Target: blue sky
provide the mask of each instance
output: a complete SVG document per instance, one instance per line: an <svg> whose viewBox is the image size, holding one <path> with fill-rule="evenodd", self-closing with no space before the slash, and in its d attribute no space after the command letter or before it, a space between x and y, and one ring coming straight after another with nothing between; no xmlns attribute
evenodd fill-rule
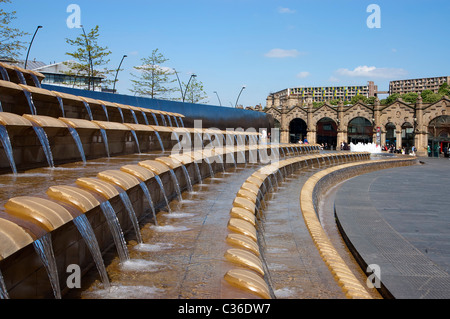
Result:
<svg viewBox="0 0 450 319"><path fill-rule="evenodd" d="M296 0L166 0L162 1L74 0L14 0L5 7L6 11L17 10L17 16L14 25L31 34L23 40L29 42L37 25L42 25L31 50L30 57L47 63L64 61L70 59L65 53L73 49L65 43L65 38L75 38L82 30L67 28L67 7L72 3L81 7L81 22L87 30L99 24L101 37L99 43L112 51L110 68L117 68L123 55L127 54L117 86L119 93L129 94L132 68L141 64L140 59L149 55L156 47L169 61L163 66L176 68L182 81L187 82L192 72L203 82L210 104L219 105L216 90L223 106L233 107L242 86L247 85L238 102L246 106L265 105L267 94L291 87L364 85L371 80L382 90L388 90L389 80L450 75L448 24L450 0L398 0L392 1L370 0ZM373 12L366 12L369 4L377 4L381 11L381 28L369 28L366 21Z"/></svg>

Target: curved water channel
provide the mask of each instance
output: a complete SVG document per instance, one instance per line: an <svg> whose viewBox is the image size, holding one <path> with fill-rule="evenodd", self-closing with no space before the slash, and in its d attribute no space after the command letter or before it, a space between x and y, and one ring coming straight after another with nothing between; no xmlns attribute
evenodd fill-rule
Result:
<svg viewBox="0 0 450 319"><path fill-rule="evenodd" d="M158 213L157 223L151 222L152 214L148 213L148 220L139 221L142 239L137 239L132 231L126 234L130 260L121 261L113 248L104 254L104 258L111 286L105 290L95 266L83 277L83 288L69 290L63 298L110 299L141 299L145 298L180 299L192 298L203 299L235 298L236 289L228 286L223 279L227 267L223 255L227 248L225 238L228 233L226 226L229 218L229 212L237 192L247 178L263 165L256 164L242 164L225 172L216 172L213 178L205 178L201 184L197 184L170 203L170 209ZM307 179L320 169L324 169L327 165L308 167L285 178L264 200L260 226L260 239L263 244L262 250L270 287L275 298L300 299L344 299L345 295L320 257L304 223L299 204L300 191ZM119 168L126 164L132 164L164 155L156 152L151 154L139 154L68 164L53 168L42 168L15 175L11 174L0 176L0 208L11 197L26 195L33 189L33 195L44 194L50 185L68 184L81 177L93 177L103 170ZM345 246L335 226L332 209L337 186L329 192L320 206L320 217L325 229L333 243L354 273L364 283L365 277ZM381 298L376 291L371 291L373 298Z"/></svg>

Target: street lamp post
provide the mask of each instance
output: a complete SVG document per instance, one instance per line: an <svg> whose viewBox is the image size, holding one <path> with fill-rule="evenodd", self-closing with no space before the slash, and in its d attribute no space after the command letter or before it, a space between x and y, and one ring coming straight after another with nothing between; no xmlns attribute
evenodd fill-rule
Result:
<svg viewBox="0 0 450 319"><path fill-rule="evenodd" d="M113 94L115 94L115 88L116 84L119 71L122 64L124 60L127 56L128 55L123 55L122 59L116 72L116 74L114 82L113 90Z"/></svg>
<svg viewBox="0 0 450 319"><path fill-rule="evenodd" d="M240 96L242 93L242 91L247 87L244 85L241 90L236 101L235 108L237 108L238 103Z"/></svg>
<svg viewBox="0 0 450 319"><path fill-rule="evenodd" d="M29 46L25 62L24 68L27 69L28 58L29 56L30 50L36 35L39 29L43 28L43 26L38 26L36 29Z"/></svg>
<svg viewBox="0 0 450 319"><path fill-rule="evenodd" d="M214 91L214 92L217 96L219 101L220 106L222 106L219 96L217 92L218 91Z"/></svg>
<svg viewBox="0 0 450 319"><path fill-rule="evenodd" d="M173 69L176 75L180 88L180 90L182 98L183 100L183 96L184 96L182 87L181 82L178 75L177 71L174 69Z"/></svg>
<svg viewBox="0 0 450 319"><path fill-rule="evenodd" d="M186 88L183 96L183 102L185 102L185 99L189 85L192 79L193 78L198 76L194 74L193 73L190 77L190 78L187 85L186 84Z"/></svg>

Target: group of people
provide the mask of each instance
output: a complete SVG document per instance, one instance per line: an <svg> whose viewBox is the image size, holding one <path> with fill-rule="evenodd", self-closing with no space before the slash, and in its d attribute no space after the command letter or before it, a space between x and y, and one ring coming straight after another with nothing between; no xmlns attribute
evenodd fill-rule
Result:
<svg viewBox="0 0 450 319"><path fill-rule="evenodd" d="M413 145L410 149L406 147L396 148L397 147L393 144L389 144L391 145L384 145L382 148L382 150L386 152L407 155L407 154L415 156L417 151L416 147L414 146ZM407 152L410 151L409 153Z"/></svg>

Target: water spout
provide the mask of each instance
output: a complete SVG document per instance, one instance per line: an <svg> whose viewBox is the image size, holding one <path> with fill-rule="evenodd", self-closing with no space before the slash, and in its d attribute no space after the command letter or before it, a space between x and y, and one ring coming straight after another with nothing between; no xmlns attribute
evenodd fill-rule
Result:
<svg viewBox="0 0 450 319"><path fill-rule="evenodd" d="M33 124L33 128L43 148L44 153L47 159L47 161L49 165L49 167L54 168L53 156L51 150L47 134L46 133L42 127Z"/></svg>
<svg viewBox="0 0 450 319"><path fill-rule="evenodd" d="M18 70L16 70L16 72L18 76L20 83L24 85L28 85L27 84L26 80L22 72Z"/></svg>
<svg viewBox="0 0 450 319"><path fill-rule="evenodd" d="M87 112L90 120L92 121L93 119L93 117L91 109L89 103L88 103L84 101L85 102L83 102Z"/></svg>
<svg viewBox="0 0 450 319"><path fill-rule="evenodd" d="M154 220L156 226L158 226L158 222L156 216L156 212L155 210L153 201L147 185L143 182L142 183L141 181L140 186L144 193L149 203L150 207L151 208Z"/></svg>
<svg viewBox="0 0 450 319"><path fill-rule="evenodd" d="M136 132L133 130L131 130L131 132L134 138L138 149L138 153L141 154L141 152L138 138L137 137Z"/></svg>
<svg viewBox="0 0 450 319"><path fill-rule="evenodd" d="M124 237L122 230L115 212L109 201L104 201L100 206L101 209L106 219L114 240L119 257L120 261L124 262L130 259L129 254Z"/></svg>
<svg viewBox="0 0 450 319"><path fill-rule="evenodd" d="M154 120L156 126L159 126L157 118L155 114L153 113L151 113Z"/></svg>
<svg viewBox="0 0 450 319"><path fill-rule="evenodd" d="M62 299L61 292L59 283L58 272L56 262L52 246L51 235L52 234L48 233L46 235L37 240L32 243L35 249L46 269L53 291L54 295L56 299Z"/></svg>
<svg viewBox="0 0 450 319"><path fill-rule="evenodd" d="M131 112L135 122L135 124L139 124L136 114L135 114L134 110L130 109Z"/></svg>
<svg viewBox="0 0 450 319"><path fill-rule="evenodd" d="M182 167L185 177L187 183L188 191L189 192L193 192L193 189L190 177L188 172L185 166L186 165L182 165Z"/></svg>
<svg viewBox="0 0 450 319"><path fill-rule="evenodd" d="M65 117L65 113L63 99L60 97L58 96L56 97L59 103L62 114L62 117Z"/></svg>
<svg viewBox="0 0 450 319"><path fill-rule="evenodd" d="M109 116L106 106L102 104L102 107L106 117L106 119L109 123Z"/></svg>
<svg viewBox="0 0 450 319"><path fill-rule="evenodd" d="M3 80L6 81L10 81L10 78L8 73L4 67L0 66L0 72L2 75Z"/></svg>
<svg viewBox="0 0 450 319"><path fill-rule="evenodd" d="M171 212L171 208L170 210L169 202L166 195L164 187L160 178L158 175L155 175L155 180L156 178L158 185L159 183L160 188L166 203L168 211L169 211L170 214Z"/></svg>
<svg viewBox="0 0 450 319"><path fill-rule="evenodd" d="M33 99L31 93L25 90L23 90L23 92L28 102L30 109L31 114L33 115L37 115L36 107L35 107Z"/></svg>
<svg viewBox="0 0 450 319"><path fill-rule="evenodd" d="M180 116L179 119L183 128L185 127L184 124L183 120Z"/></svg>
<svg viewBox="0 0 450 319"><path fill-rule="evenodd" d="M172 169L170 169L170 172L172 179L174 183L175 188L178 198L179 202L183 201L182 200L182 197L180 188L177 177Z"/></svg>
<svg viewBox="0 0 450 319"><path fill-rule="evenodd" d="M36 75L32 73L31 72L31 76L36 87L38 88L42 88L41 84L38 79Z"/></svg>
<svg viewBox="0 0 450 319"><path fill-rule="evenodd" d="M109 147L106 131L104 129L100 129L101 134L104 142L105 148L107 155L108 159L110 156Z"/></svg>
<svg viewBox="0 0 450 319"><path fill-rule="evenodd" d="M159 133L156 131L154 131L160 144L160 145L162 152L166 152L165 151L162 140Z"/></svg>
<svg viewBox="0 0 450 319"><path fill-rule="evenodd" d="M119 107L118 108L122 121L123 124L124 122L124 117L122 109Z"/></svg>
<svg viewBox="0 0 450 319"><path fill-rule="evenodd" d="M0 139L4 149L6 153L6 155L10 163L11 168L13 172L13 174L17 175L17 171L13 154L13 152L8 132L5 126L1 125L0 126Z"/></svg>
<svg viewBox="0 0 450 319"><path fill-rule="evenodd" d="M9 299L9 295L7 291L6 287L1 271L0 272L0 299Z"/></svg>
<svg viewBox="0 0 450 319"><path fill-rule="evenodd" d="M143 115L144 119L146 125L149 125L148 119L145 112L143 111L141 111L142 115Z"/></svg>
<svg viewBox="0 0 450 319"><path fill-rule="evenodd" d="M81 140L79 135L75 128L69 126L68 128L73 138L80 153L80 155L84 164L86 164L86 159L85 154Z"/></svg>
<svg viewBox="0 0 450 319"><path fill-rule="evenodd" d="M120 195L119 195L128 213L134 229L135 231L138 244L144 243L143 242L142 237L140 231L138 220L130 199L127 193L125 192L121 192Z"/></svg>
<svg viewBox="0 0 450 319"><path fill-rule="evenodd" d="M110 289L110 282L106 270L102 257L101 251L98 244L96 237L91 225L88 220L86 216L83 214L74 219L73 221L82 236L88 247L90 251L95 263L98 270L103 283L106 289Z"/></svg>

